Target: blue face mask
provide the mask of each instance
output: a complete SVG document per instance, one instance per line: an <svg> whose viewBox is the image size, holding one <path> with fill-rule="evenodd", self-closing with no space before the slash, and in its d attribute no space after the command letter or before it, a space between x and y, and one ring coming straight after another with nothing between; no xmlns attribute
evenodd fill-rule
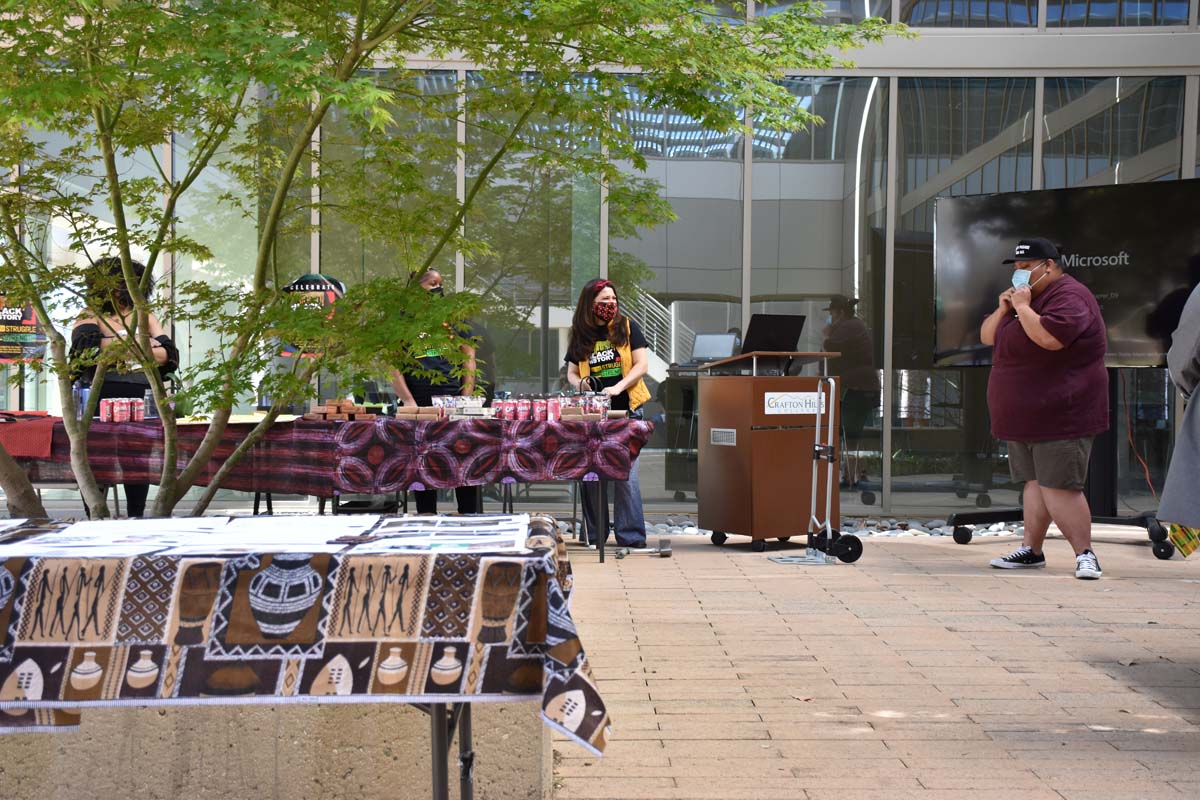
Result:
<svg viewBox="0 0 1200 800"><path fill-rule="evenodd" d="M1036 281L1031 284L1030 280L1033 270L1023 269L1015 269L1012 273L1012 285L1014 289L1018 289L1028 285L1031 289L1049 273L1046 272ZM1034 268L1035 269L1045 265L1043 263Z"/></svg>
<svg viewBox="0 0 1200 800"><path fill-rule="evenodd" d="M827 315L826 318L825 322L827 326L831 326L833 323L833 319L832 315Z"/></svg>

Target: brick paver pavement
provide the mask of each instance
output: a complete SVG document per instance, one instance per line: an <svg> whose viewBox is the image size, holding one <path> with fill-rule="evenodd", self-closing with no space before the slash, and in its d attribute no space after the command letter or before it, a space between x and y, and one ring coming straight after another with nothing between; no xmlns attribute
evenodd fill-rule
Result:
<svg viewBox="0 0 1200 800"><path fill-rule="evenodd" d="M999 572L986 562L1014 548L1013 538L978 538L967 547L947 539L870 539L858 564L822 567L778 565L737 538L720 550L701 537L676 537L671 560L639 556L598 564L593 550L571 549L576 581L572 610L616 726L605 758L591 757L566 742L556 742L556 795L564 800L600 798L807 798L813 800L1132 800L1200 797L1200 556L1163 562L1153 558L1141 535L1109 528L1096 533L1104 580L1076 581L1070 548L1060 537L1047 542L1047 570Z"/></svg>

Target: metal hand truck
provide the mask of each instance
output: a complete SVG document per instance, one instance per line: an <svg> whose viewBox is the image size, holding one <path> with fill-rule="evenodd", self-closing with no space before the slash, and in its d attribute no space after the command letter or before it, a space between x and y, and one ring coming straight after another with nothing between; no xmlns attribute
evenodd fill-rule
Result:
<svg viewBox="0 0 1200 800"><path fill-rule="evenodd" d="M774 557L776 561L786 558L788 562L821 565L833 564L840 560L846 563L853 563L861 557L863 549L862 541L856 535L840 533L831 525L833 493L838 485L839 476L835 471L838 460L839 435L832 406L837 397L836 378L826 376L818 379L818 389L828 387L828 420L824 428L824 439L822 440L823 419L826 409L823 395L817 405L813 451L814 466L811 479L810 516L807 525L807 550L803 557ZM819 518L817 503L822 461L825 465L825 491L823 513L824 519Z"/></svg>

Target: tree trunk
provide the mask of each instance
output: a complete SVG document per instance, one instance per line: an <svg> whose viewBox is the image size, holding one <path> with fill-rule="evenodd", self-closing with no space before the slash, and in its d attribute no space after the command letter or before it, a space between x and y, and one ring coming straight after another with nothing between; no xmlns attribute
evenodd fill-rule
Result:
<svg viewBox="0 0 1200 800"><path fill-rule="evenodd" d="M48 515L37 493L23 468L13 458L4 447L0 446L0 487L4 490L10 515L14 518L46 518Z"/></svg>

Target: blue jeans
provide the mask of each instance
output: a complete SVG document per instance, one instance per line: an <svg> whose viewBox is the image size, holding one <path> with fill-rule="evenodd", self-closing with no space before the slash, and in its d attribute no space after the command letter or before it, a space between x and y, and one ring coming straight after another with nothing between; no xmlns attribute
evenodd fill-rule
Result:
<svg viewBox="0 0 1200 800"><path fill-rule="evenodd" d="M613 519L617 545L625 547L644 547L646 543L646 533L641 494L638 479L638 460L634 459L628 480L607 482L613 496L614 510ZM597 543L599 490L600 482L583 482L581 494L584 517L591 545ZM607 530L604 535L607 542Z"/></svg>

